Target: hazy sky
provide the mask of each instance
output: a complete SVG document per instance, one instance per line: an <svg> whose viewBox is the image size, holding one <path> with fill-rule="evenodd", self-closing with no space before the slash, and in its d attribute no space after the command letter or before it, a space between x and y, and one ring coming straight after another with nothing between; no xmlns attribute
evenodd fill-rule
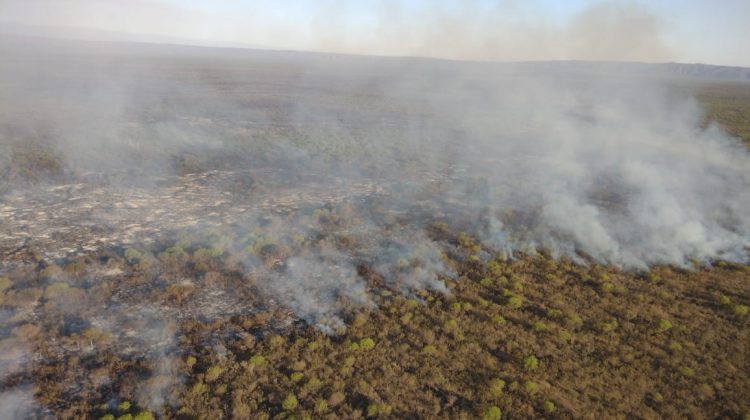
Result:
<svg viewBox="0 0 750 420"><path fill-rule="evenodd" d="M72 27L200 40L218 44L239 43L266 47L370 54L430 56L448 58L490 60L542 60L577 59L698 62L750 66L750 0L564 0L220 0L0 0L0 24L15 23Z"/></svg>

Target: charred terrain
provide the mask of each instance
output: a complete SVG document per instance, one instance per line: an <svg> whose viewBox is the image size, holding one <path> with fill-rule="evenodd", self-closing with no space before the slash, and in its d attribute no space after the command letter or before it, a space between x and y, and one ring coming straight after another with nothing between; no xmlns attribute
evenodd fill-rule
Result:
<svg viewBox="0 0 750 420"><path fill-rule="evenodd" d="M750 414L750 267L747 260L750 243L750 70L703 66L576 63L498 64L14 38L0 38L0 366L0 418L489 418L748 418Z"/></svg>

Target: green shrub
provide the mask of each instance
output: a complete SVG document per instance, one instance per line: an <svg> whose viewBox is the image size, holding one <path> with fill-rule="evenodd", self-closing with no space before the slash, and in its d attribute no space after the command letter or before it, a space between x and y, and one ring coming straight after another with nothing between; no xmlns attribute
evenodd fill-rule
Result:
<svg viewBox="0 0 750 420"><path fill-rule="evenodd" d="M153 414L147 411L143 411L134 416L133 420L154 420L154 418Z"/></svg>
<svg viewBox="0 0 750 420"><path fill-rule="evenodd" d="M692 377L696 374L695 373L694 369L685 366L680 369L680 371L684 376L688 377Z"/></svg>
<svg viewBox="0 0 750 420"><path fill-rule="evenodd" d="M669 330L673 327L673 325L670 320L664 319L660 319L658 322L658 330L661 332L665 332Z"/></svg>
<svg viewBox="0 0 750 420"><path fill-rule="evenodd" d="M562 311L555 309L548 309L546 312L546 317L551 320L561 320L565 317Z"/></svg>
<svg viewBox="0 0 750 420"><path fill-rule="evenodd" d="M132 248L129 248L125 250L124 254L124 258L130 263L134 263L138 262L143 259L143 253L140 251L136 249Z"/></svg>
<svg viewBox="0 0 750 420"><path fill-rule="evenodd" d="M524 388L525 392L529 394L533 394L537 392L539 385L532 381L526 381L524 384Z"/></svg>
<svg viewBox="0 0 750 420"><path fill-rule="evenodd" d="M500 315L495 315L492 317L492 321L496 324L505 324L506 322L505 318Z"/></svg>
<svg viewBox="0 0 750 420"><path fill-rule="evenodd" d="M212 366L207 370L205 374L205 378L206 382L212 382L218 379L224 371L224 369L220 366Z"/></svg>
<svg viewBox="0 0 750 420"><path fill-rule="evenodd" d="M533 324L533 329L536 331L540 332L545 331L548 329L546 324L540 321L538 321Z"/></svg>
<svg viewBox="0 0 750 420"><path fill-rule="evenodd" d="M558 336L561 340L565 341L569 341L572 340L573 337L571 333L567 331L563 330L560 330L558 334Z"/></svg>
<svg viewBox="0 0 750 420"><path fill-rule="evenodd" d="M114 415L110 414L103 415L105 416L100 417L100 420L115 420L115 419Z"/></svg>
<svg viewBox="0 0 750 420"><path fill-rule="evenodd" d="M319 414L325 413L328 409L328 404L326 400L322 399L318 399L316 402L314 411Z"/></svg>
<svg viewBox="0 0 750 420"><path fill-rule="evenodd" d="M747 315L750 311L750 307L749 307L745 305L734 305L733 310L736 315L740 315L742 316Z"/></svg>
<svg viewBox="0 0 750 420"><path fill-rule="evenodd" d="M572 327L577 327L583 324L583 322L582 318L578 315L574 313L568 315L567 320L567 324Z"/></svg>
<svg viewBox="0 0 750 420"><path fill-rule="evenodd" d="M490 394L495 397L498 397L502 395L506 384L502 379L496 378L491 380L488 386Z"/></svg>
<svg viewBox="0 0 750 420"><path fill-rule="evenodd" d="M726 295L721 295L719 299L720 303L724 305L729 305L731 302L731 298Z"/></svg>
<svg viewBox="0 0 750 420"><path fill-rule="evenodd" d="M438 354L438 352L437 348L433 345L428 345L424 346L421 352L422 354L430 356L433 356Z"/></svg>
<svg viewBox="0 0 750 420"><path fill-rule="evenodd" d="M490 406L485 409L482 414L482 419L485 420L500 420L502 416L502 412L500 408L496 406Z"/></svg>
<svg viewBox="0 0 750 420"><path fill-rule="evenodd" d="M599 327L602 332L606 333L614 331L618 326L619 325L617 321L616 320L612 320L608 322L601 323Z"/></svg>
<svg viewBox="0 0 750 420"><path fill-rule="evenodd" d="M131 403L128 401L122 401L118 406L118 410L121 412L127 412L131 407Z"/></svg>
<svg viewBox="0 0 750 420"><path fill-rule="evenodd" d="M118 417L117 420L133 420L133 418L132 414L125 414Z"/></svg>
<svg viewBox="0 0 750 420"><path fill-rule="evenodd" d="M298 407L298 401L297 397L293 394L288 394L282 403L282 408L287 411L291 411Z"/></svg>
<svg viewBox="0 0 750 420"><path fill-rule="evenodd" d="M523 364L525 369L531 371L535 370L538 368L539 362L537 358L533 355L532 355L525 357L523 360Z"/></svg>
<svg viewBox="0 0 750 420"><path fill-rule="evenodd" d="M615 288L614 284L613 284L609 282L605 282L600 285L600 287L602 291L607 293L612 292Z"/></svg>
<svg viewBox="0 0 750 420"><path fill-rule="evenodd" d="M380 415L389 416L392 412L393 409L391 405L382 403L377 404L369 404L367 410L368 416L375 416Z"/></svg>
<svg viewBox="0 0 750 420"><path fill-rule="evenodd" d="M283 346L286 342L286 339L280 335L276 334L276 335L271 336L269 340L269 343L271 347L279 347Z"/></svg>
<svg viewBox="0 0 750 420"><path fill-rule="evenodd" d="M509 297L506 302L507 306L514 309L518 309L522 307L523 303L523 299L519 296L514 295L514 296Z"/></svg>
<svg viewBox="0 0 750 420"><path fill-rule="evenodd" d="M295 372L290 375L290 380L295 383L300 381L304 378L304 374L300 372Z"/></svg>
<svg viewBox="0 0 750 420"><path fill-rule="evenodd" d="M224 254L224 250L220 248L213 247L211 248L202 248L197 250L193 253L194 258L205 259L215 258L219 257Z"/></svg>
<svg viewBox="0 0 750 420"><path fill-rule="evenodd" d="M251 365L256 366L260 366L265 364L266 363L266 359L264 356L260 355L255 355L251 357L249 361Z"/></svg>
<svg viewBox="0 0 750 420"><path fill-rule="evenodd" d="M555 404L551 401L548 400L544 402L544 408L547 413L553 413L556 409L556 408Z"/></svg>
<svg viewBox="0 0 750 420"><path fill-rule="evenodd" d="M160 259L178 258L183 258L187 256L187 254L182 246L174 246L167 249L158 255Z"/></svg>

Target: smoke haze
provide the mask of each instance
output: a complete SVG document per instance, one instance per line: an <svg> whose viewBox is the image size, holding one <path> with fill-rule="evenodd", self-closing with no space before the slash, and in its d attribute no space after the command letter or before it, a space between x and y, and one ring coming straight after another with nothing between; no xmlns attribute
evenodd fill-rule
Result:
<svg viewBox="0 0 750 420"><path fill-rule="evenodd" d="M4 0L0 9L0 22L4 22L4 32L46 33L90 40L115 40L121 38L137 41L225 46L259 46L270 48L397 56L420 56L488 61L549 60L681 61L731 65L750 65L743 41L748 35L745 23L750 13L747 3L739 0L725 0L714 6L699 2L646 2L625 0L584 1L557 4L541 1L472 0L468 1L445 0L425 2L421 0L387 1L297 0L281 3L263 0L236 2L223 1L213 2L193 1L186 4L163 0L116 1L72 0L64 2L48 0ZM33 25L27 29L13 25Z"/></svg>

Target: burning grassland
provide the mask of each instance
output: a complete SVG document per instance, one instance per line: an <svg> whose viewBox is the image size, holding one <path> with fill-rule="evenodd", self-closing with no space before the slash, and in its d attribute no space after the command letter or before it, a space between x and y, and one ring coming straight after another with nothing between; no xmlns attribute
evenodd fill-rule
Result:
<svg viewBox="0 0 750 420"><path fill-rule="evenodd" d="M134 418L392 417L499 418L502 412L523 417L605 417L624 413L637 417L741 416L748 412L748 247L750 243L750 157L741 142L710 122L723 109L713 95L705 112L685 83L654 77L498 65L256 52L234 56L223 50L207 62L201 49L104 52L74 44L75 60L43 48L10 52L0 83L18 99L0 104L0 407L12 416ZM60 63L60 70L46 73L37 60ZM730 125L736 116L718 120Z"/></svg>

